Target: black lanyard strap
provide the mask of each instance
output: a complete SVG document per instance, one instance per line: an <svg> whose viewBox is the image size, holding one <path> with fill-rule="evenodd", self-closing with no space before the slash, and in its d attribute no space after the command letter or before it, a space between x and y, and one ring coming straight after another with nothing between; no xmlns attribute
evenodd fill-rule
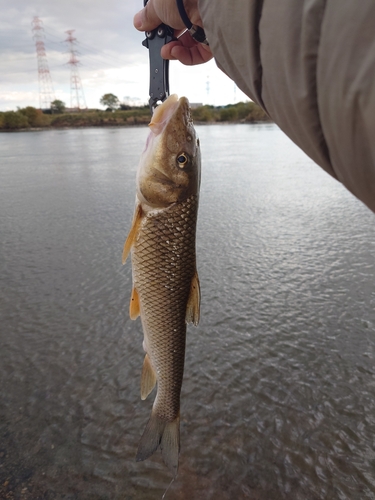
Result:
<svg viewBox="0 0 375 500"><path fill-rule="evenodd" d="M183 0L176 0L177 7L181 18L193 39L200 43L205 43L203 44L209 45L209 44L204 31L200 26L194 25L191 22L184 7Z"/></svg>

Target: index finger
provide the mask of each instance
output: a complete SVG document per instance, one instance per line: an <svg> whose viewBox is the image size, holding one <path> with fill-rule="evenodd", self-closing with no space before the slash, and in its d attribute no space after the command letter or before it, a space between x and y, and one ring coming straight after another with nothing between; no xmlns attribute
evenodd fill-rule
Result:
<svg viewBox="0 0 375 500"><path fill-rule="evenodd" d="M155 11L153 2L149 1L144 8L135 15L133 21L134 27L140 31L150 31L159 26L162 22L158 16Z"/></svg>
<svg viewBox="0 0 375 500"><path fill-rule="evenodd" d="M175 6L174 2L163 2L155 0L149 0L143 9L134 16L134 26L141 31L151 31L163 23L175 29L184 29L185 27Z"/></svg>

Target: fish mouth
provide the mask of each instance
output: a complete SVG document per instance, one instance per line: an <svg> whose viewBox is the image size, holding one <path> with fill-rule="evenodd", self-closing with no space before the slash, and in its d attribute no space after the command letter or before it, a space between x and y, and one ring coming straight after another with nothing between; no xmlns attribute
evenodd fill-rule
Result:
<svg viewBox="0 0 375 500"><path fill-rule="evenodd" d="M171 94L162 104L155 108L149 127L150 127L152 132L156 135L162 133L166 126L180 108L184 106L188 106L188 101L186 97L178 98L177 94Z"/></svg>

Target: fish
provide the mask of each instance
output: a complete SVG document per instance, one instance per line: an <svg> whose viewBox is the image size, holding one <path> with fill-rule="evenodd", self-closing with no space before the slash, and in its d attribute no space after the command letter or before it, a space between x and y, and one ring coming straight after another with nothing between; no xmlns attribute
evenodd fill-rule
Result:
<svg viewBox="0 0 375 500"><path fill-rule="evenodd" d="M201 171L201 161L200 144L194 128L188 99L173 94L154 110L149 126L151 130L139 163L136 179L136 200L132 225L124 246L122 260L124 264L130 253L132 264L132 288L129 313L132 320L140 316L144 335L143 346L145 353L141 377L141 399L145 400L157 384L157 390L150 417L141 438L136 456L136 461L143 461L152 455L160 446L163 460L173 475L177 476L180 447L180 397L184 368L187 323L198 324L200 313L200 285L196 265L196 232Z"/></svg>

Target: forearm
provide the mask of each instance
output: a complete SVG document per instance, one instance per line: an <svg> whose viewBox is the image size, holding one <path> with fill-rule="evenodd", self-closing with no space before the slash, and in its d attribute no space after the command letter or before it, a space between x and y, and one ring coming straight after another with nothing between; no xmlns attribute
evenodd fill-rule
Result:
<svg viewBox="0 0 375 500"><path fill-rule="evenodd" d="M344 184L349 190L375 212L375 53L373 49L373 34L375 30L375 3L371 0L363 0L360 5L339 0L330 0L324 4L318 0L307 3L299 0L270 0L266 2L254 0L199 0L199 9L205 31L217 64L228 76L234 80L241 90L262 107L285 133L321 167Z"/></svg>
<svg viewBox="0 0 375 500"><path fill-rule="evenodd" d="M375 59L374 42L375 22L375 4L373 0L361 0L360 5L348 0L311 0L307 2L295 0L183 0L191 22L204 28L210 46L197 43L187 34L163 47L162 56L169 59L177 59L185 64L201 64L214 56L217 64L238 86L241 90L262 107L277 124L303 151L332 176L339 180L354 194L375 212ZM134 22L137 28L145 31L154 29L162 21L178 30L182 30L184 26L174 0L149 0L146 8L136 15Z"/></svg>

